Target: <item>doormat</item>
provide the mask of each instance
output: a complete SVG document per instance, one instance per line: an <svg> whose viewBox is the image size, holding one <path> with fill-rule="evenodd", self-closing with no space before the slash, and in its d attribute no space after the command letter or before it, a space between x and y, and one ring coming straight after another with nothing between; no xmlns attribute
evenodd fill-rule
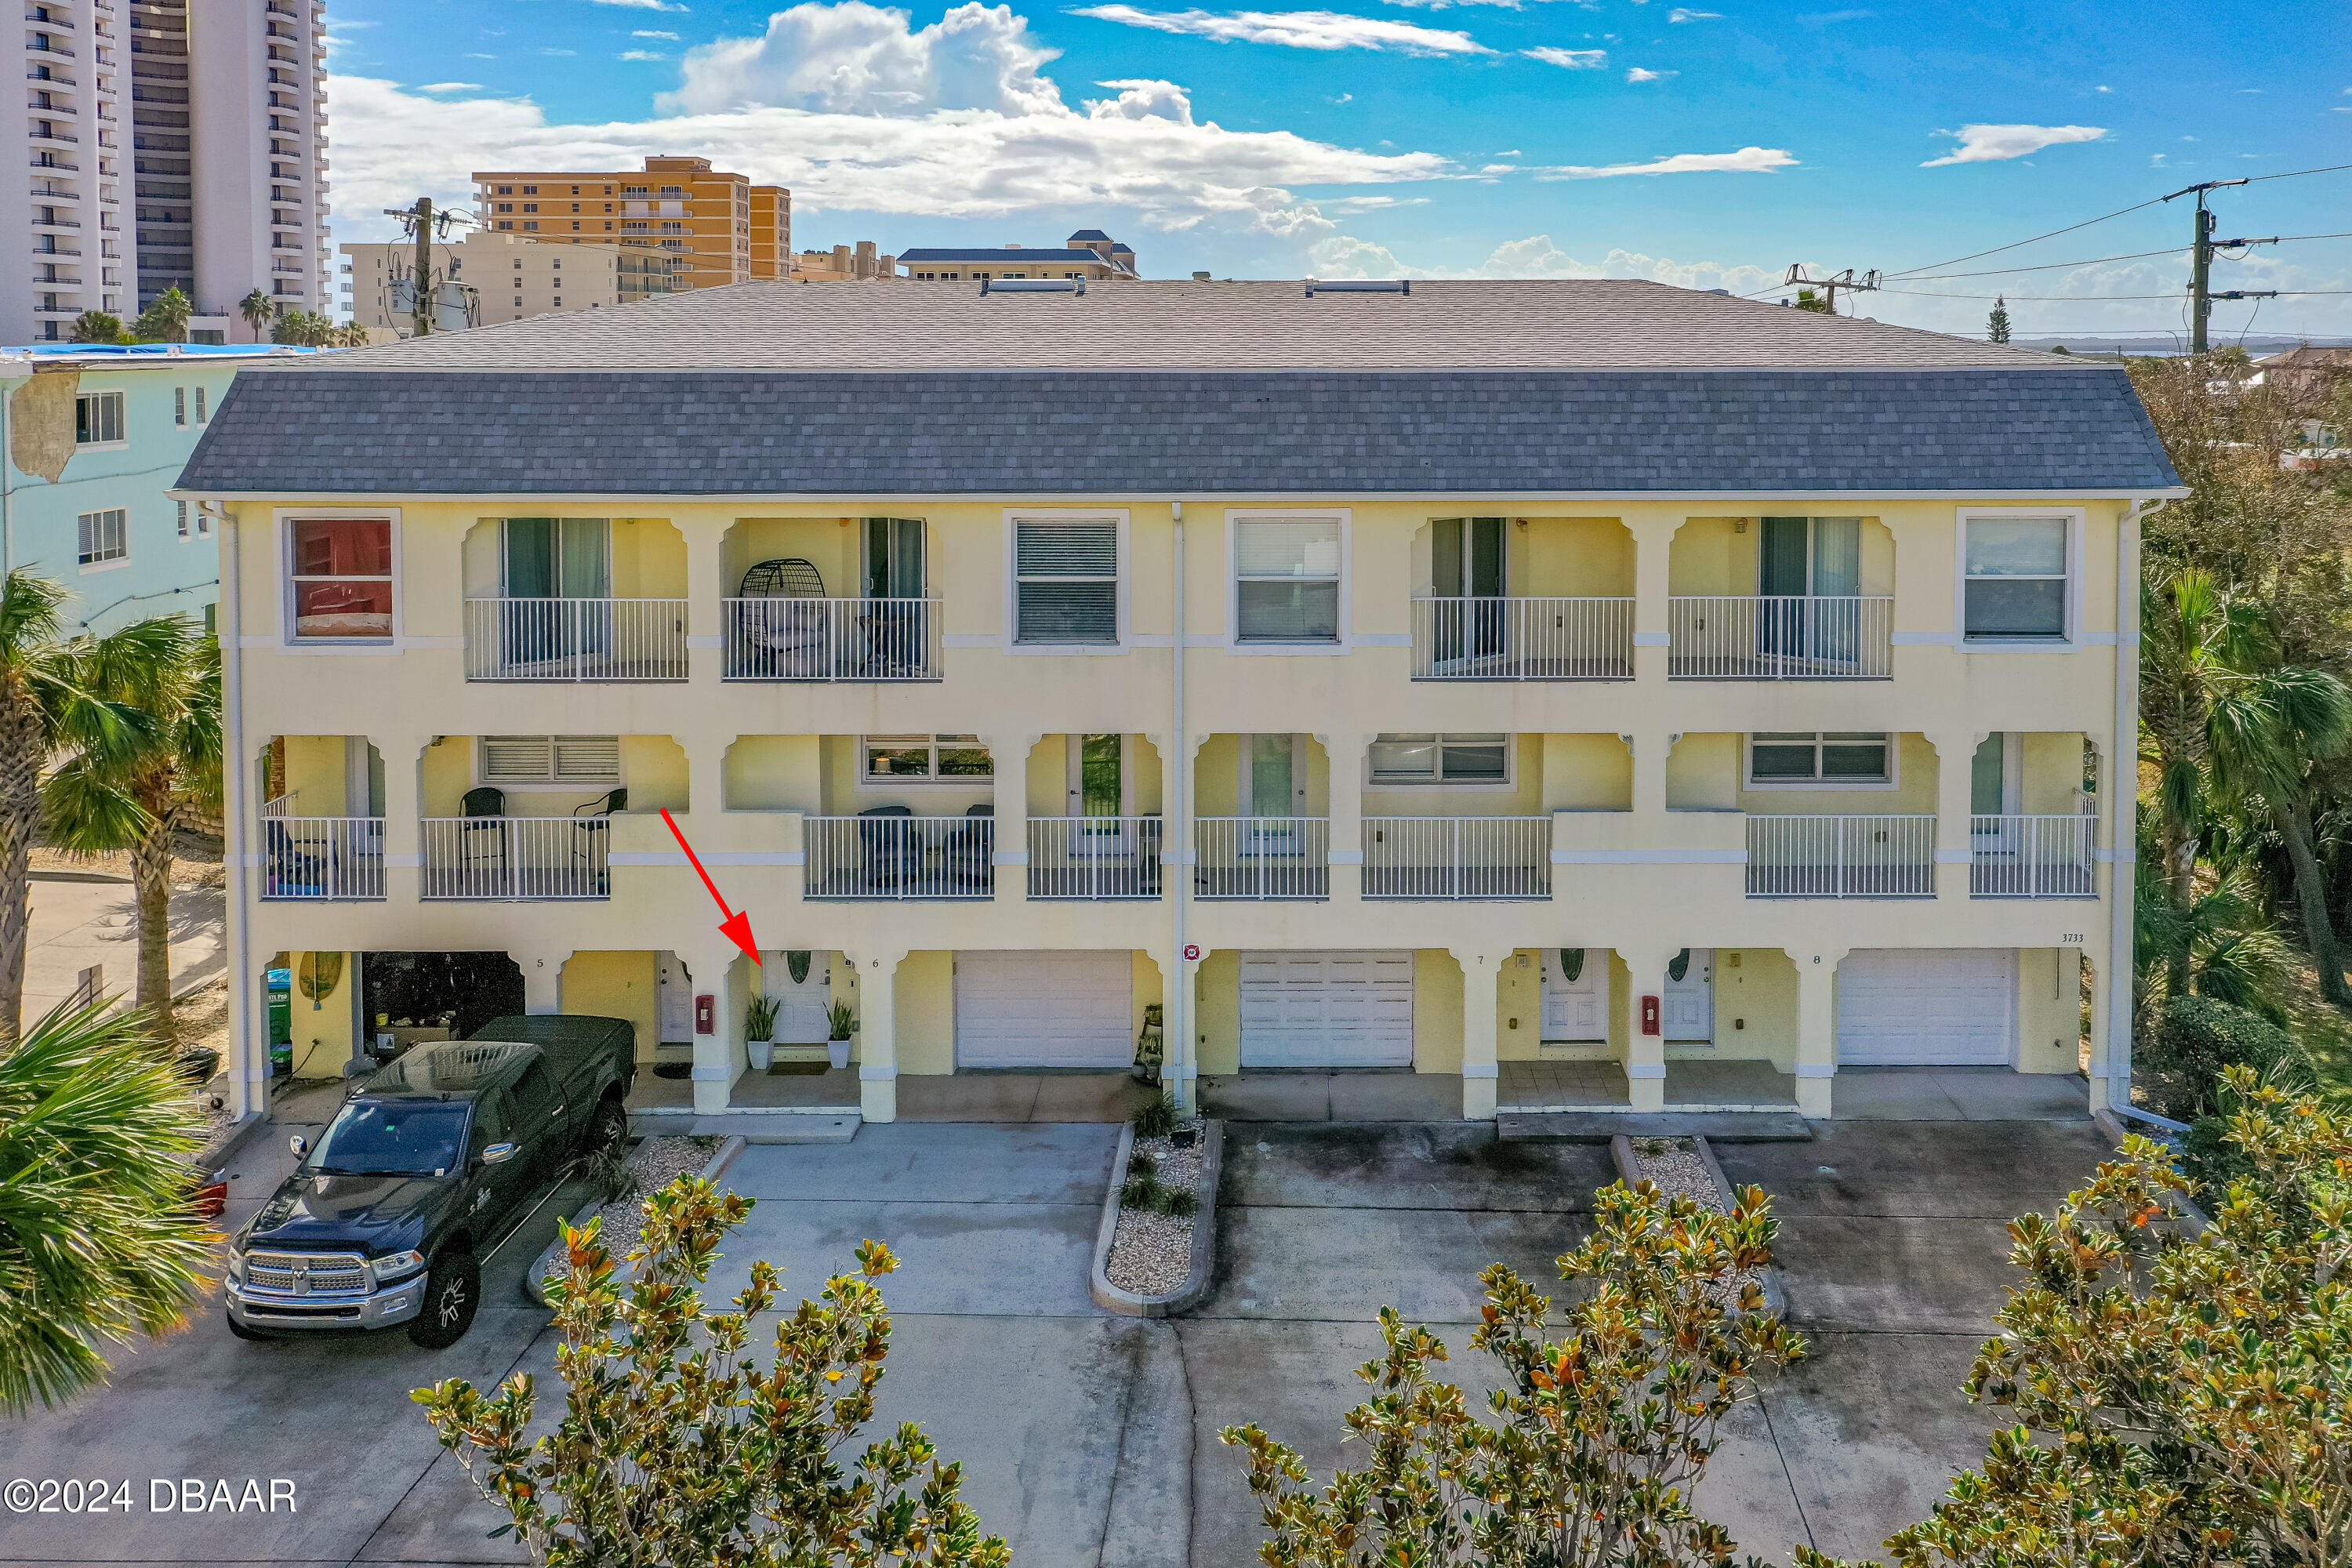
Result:
<svg viewBox="0 0 2352 1568"><path fill-rule="evenodd" d="M663 1079L677 1080L690 1079L694 1068L691 1062L656 1063L653 1069L656 1077Z"/></svg>
<svg viewBox="0 0 2352 1568"><path fill-rule="evenodd" d="M830 1070L828 1062L773 1062L767 1071L768 1076L803 1076L822 1075Z"/></svg>

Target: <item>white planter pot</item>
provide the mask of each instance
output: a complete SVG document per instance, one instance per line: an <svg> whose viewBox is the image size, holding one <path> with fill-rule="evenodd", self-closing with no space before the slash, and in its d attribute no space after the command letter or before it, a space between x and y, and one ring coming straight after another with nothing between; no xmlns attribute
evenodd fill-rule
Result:
<svg viewBox="0 0 2352 1568"><path fill-rule="evenodd" d="M847 1038L832 1039L827 1042L830 1063L835 1069L846 1068L849 1065L852 1042Z"/></svg>
<svg viewBox="0 0 2352 1568"><path fill-rule="evenodd" d="M766 1072L772 1064L774 1047L772 1041L766 1040L747 1041L747 1050L751 1069L759 1072Z"/></svg>

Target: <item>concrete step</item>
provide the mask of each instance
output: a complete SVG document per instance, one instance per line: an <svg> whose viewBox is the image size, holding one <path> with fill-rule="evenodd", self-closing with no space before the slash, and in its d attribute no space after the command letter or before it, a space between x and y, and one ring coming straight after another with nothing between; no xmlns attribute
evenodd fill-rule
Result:
<svg viewBox="0 0 2352 1568"><path fill-rule="evenodd" d="M1606 1143L1615 1137L1698 1137L1719 1142L1807 1142L1815 1136L1810 1124L1793 1110L1782 1112L1500 1112L1497 1117L1497 1136L1503 1139L1551 1139L1576 1142Z"/></svg>
<svg viewBox="0 0 2352 1568"><path fill-rule="evenodd" d="M789 1113L757 1110L739 1110L700 1115L687 1111L639 1110L632 1113L632 1127L642 1135L740 1136L751 1144L820 1144L850 1142L862 1124L862 1116L856 1110L816 1112L798 1110Z"/></svg>

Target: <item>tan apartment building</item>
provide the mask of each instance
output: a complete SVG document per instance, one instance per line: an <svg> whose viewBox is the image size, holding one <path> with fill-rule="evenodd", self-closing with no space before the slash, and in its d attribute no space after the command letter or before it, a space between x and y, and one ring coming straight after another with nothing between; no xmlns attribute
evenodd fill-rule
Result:
<svg viewBox="0 0 2352 1568"><path fill-rule="evenodd" d="M950 282L984 279L1129 280L1137 278L1135 251L1097 229L1084 229L1073 234L1063 247L1029 247L1016 243L996 247L920 247L903 252L898 258L910 279Z"/></svg>
<svg viewBox="0 0 2352 1568"><path fill-rule="evenodd" d="M457 241L432 245L433 287L444 300L443 330L521 320L541 315L604 309L670 293L673 260L667 252L605 244L546 244L514 235L476 232ZM343 245L343 302L356 322L407 336L413 327L415 250L413 241ZM451 292L453 286L463 298L462 309Z"/></svg>
<svg viewBox="0 0 2352 1568"><path fill-rule="evenodd" d="M815 282L898 279L898 257L879 252L874 241L859 241L853 245L835 246L830 251L805 250L792 258L788 276L794 280Z"/></svg>
<svg viewBox="0 0 2352 1568"><path fill-rule="evenodd" d="M514 172L475 173L477 213L489 232L557 244L612 244L666 251L673 259L672 286L677 290L720 286L776 275L772 267L790 250L790 191L779 186L756 186L743 174L713 170L708 158L648 156L643 171L536 173ZM757 260L765 257L772 270L760 272Z"/></svg>

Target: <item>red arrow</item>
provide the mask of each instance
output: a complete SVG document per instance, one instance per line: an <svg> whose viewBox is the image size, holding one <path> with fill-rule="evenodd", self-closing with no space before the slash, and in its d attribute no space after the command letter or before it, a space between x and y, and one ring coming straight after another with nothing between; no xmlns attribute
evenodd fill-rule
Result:
<svg viewBox="0 0 2352 1568"><path fill-rule="evenodd" d="M749 956L756 965L761 963L751 931L747 911L733 911L667 809L662 807L659 814L726 917L719 931Z"/></svg>

